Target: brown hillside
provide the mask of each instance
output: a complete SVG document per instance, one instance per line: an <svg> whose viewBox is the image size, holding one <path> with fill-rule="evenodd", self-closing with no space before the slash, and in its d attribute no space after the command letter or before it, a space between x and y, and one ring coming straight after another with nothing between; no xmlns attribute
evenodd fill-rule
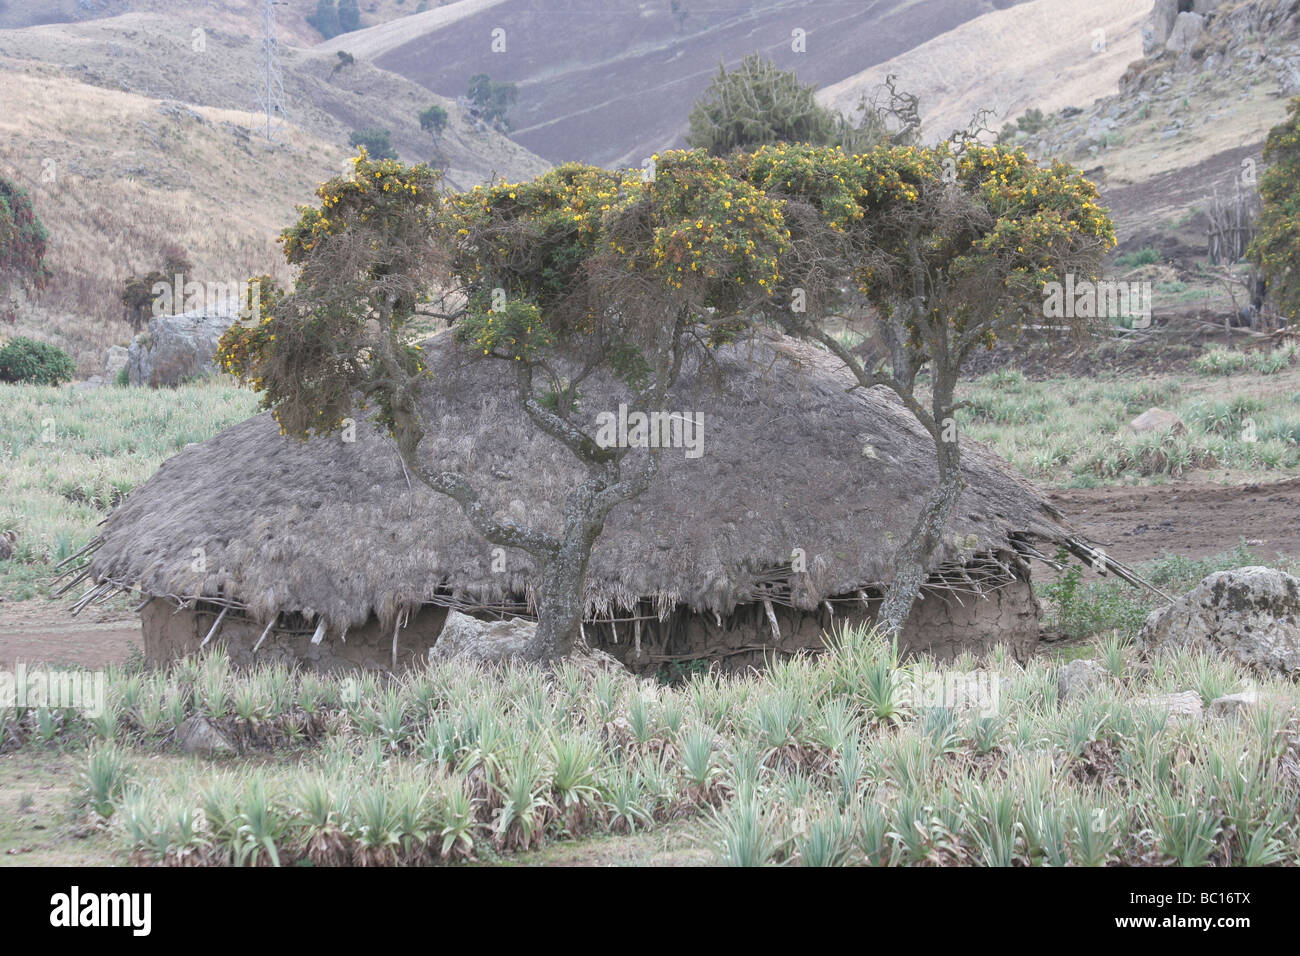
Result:
<svg viewBox="0 0 1300 956"><path fill-rule="evenodd" d="M603 4L585 0L468 0L349 36L348 49L446 96L462 95L472 74L486 72L495 80L515 82L519 88L518 103L510 114L516 141L554 162L575 159L606 165L634 165L651 152L682 142L689 109L721 62L733 63L756 51L797 72L803 82L827 85L891 58L986 12L1014 5L1015 0L881 0L871 4L818 0L761 0L745 4L715 0L683 0L688 17L679 25L667 2ZM806 53L792 51L792 30L806 30ZM493 29L504 29L505 52L492 53Z"/></svg>

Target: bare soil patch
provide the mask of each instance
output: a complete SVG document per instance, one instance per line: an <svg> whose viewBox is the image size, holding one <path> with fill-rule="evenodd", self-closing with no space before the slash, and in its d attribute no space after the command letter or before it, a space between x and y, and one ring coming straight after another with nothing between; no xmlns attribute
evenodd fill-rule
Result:
<svg viewBox="0 0 1300 956"><path fill-rule="evenodd" d="M1300 478L1281 482L1238 485L1216 485L1187 482L1128 488L1069 489L1052 492L1049 497L1074 526L1127 563L1175 555L1198 558L1220 553L1244 541L1264 560L1272 560L1277 554L1300 555Z"/></svg>

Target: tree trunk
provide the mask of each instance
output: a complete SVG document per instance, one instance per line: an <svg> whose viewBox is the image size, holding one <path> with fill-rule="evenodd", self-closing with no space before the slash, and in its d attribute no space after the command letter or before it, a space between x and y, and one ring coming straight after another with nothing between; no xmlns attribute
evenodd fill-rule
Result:
<svg viewBox="0 0 1300 956"><path fill-rule="evenodd" d="M928 574L929 559L942 542L943 535L956 511L964 485L956 434L950 442L936 435L939 480L937 486L918 515L909 536L894 557L895 576L888 588L876 622L891 639L898 640Z"/></svg>
<svg viewBox="0 0 1300 956"><path fill-rule="evenodd" d="M537 661L554 660L570 656L580 638L585 602L586 574L593 545L603 530L608 515L615 505L631 496L632 486L617 483L617 466L611 466L602 473L593 474L569 494L564 507L564 530L557 547L543 561L537 608L538 622L535 640L528 658ZM623 495L617 493L625 490L630 493Z"/></svg>
<svg viewBox="0 0 1300 956"><path fill-rule="evenodd" d="M589 550L562 546L559 552L547 562L542 572L537 609L538 620L535 639L529 655L531 660L540 661L556 660L570 655L578 641L581 631L585 601L584 588Z"/></svg>

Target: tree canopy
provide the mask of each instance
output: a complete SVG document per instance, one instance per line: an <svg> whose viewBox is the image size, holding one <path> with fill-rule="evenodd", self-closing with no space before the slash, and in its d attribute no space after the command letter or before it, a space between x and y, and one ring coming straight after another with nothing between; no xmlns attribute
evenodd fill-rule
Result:
<svg viewBox="0 0 1300 956"><path fill-rule="evenodd" d="M50 273L45 261L49 234L38 217L27 192L0 175L0 296L7 294L10 285L15 282L32 291L42 289L49 278Z"/></svg>
<svg viewBox="0 0 1300 956"><path fill-rule="evenodd" d="M724 156L732 152L780 142L794 142L826 145L836 141L840 117L816 101L816 85L802 85L794 72L780 70L773 62L753 53L730 72L723 64L690 113L687 141L691 147L704 149L713 155Z"/></svg>
<svg viewBox="0 0 1300 956"><path fill-rule="evenodd" d="M1259 177L1260 213L1256 222L1256 236L1247 253L1268 282L1270 295L1274 297L1281 311L1292 319L1300 315L1300 97L1291 102L1286 120L1271 130L1265 146L1264 159L1268 166Z"/></svg>

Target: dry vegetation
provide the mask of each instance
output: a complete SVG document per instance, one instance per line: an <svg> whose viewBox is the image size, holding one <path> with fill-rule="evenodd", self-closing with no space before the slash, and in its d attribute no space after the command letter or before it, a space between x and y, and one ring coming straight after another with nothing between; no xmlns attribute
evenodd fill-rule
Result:
<svg viewBox="0 0 1300 956"><path fill-rule="evenodd" d="M317 183L345 165L349 150L295 130L271 153L246 136L247 113L186 106L82 84L42 65L0 70L0 97L7 105L0 117L0 169L30 191L35 207L51 234L49 262L55 273L46 294L19 312L17 324L0 329L0 335L33 335L66 348L87 375L101 370L106 347L127 342L131 335L119 298L125 277L159 267L165 247L178 244L190 253L197 276L226 283L273 270L280 258L273 237L293 214L294 196L309 196Z"/></svg>

